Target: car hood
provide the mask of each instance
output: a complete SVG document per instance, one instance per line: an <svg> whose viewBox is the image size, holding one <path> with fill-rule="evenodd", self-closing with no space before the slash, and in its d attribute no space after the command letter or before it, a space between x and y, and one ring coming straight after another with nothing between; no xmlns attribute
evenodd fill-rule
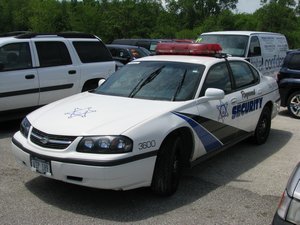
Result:
<svg viewBox="0 0 300 225"><path fill-rule="evenodd" d="M119 135L142 122L158 116L161 114L174 110L183 104L179 102L173 102L146 100L112 96L95 94L87 92L75 95L53 103L43 107L35 111L27 116L31 124L37 129L48 134L77 136L94 135Z"/></svg>

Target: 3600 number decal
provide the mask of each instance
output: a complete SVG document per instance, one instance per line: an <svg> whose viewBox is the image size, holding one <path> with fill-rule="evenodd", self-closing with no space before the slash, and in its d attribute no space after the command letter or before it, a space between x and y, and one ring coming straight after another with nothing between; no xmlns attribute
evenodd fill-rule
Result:
<svg viewBox="0 0 300 225"><path fill-rule="evenodd" d="M146 141L138 144L139 148L139 150L142 150L154 147L156 146L156 144L155 140L151 140L153 141Z"/></svg>

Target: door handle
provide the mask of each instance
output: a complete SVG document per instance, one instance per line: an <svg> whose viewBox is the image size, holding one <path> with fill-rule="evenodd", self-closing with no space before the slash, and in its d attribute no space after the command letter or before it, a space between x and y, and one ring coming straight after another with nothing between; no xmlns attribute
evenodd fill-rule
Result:
<svg viewBox="0 0 300 225"><path fill-rule="evenodd" d="M68 74L73 75L71 74L76 74L76 70L70 70L69 72L68 70Z"/></svg>
<svg viewBox="0 0 300 225"><path fill-rule="evenodd" d="M34 79L35 77L35 75L33 74L28 74L30 75L25 75L25 78L28 79Z"/></svg>
<svg viewBox="0 0 300 225"><path fill-rule="evenodd" d="M262 90L260 89L258 89L257 92L260 96L262 94Z"/></svg>
<svg viewBox="0 0 300 225"><path fill-rule="evenodd" d="M231 104L233 104L233 105L237 103L237 98L232 98L231 100Z"/></svg>

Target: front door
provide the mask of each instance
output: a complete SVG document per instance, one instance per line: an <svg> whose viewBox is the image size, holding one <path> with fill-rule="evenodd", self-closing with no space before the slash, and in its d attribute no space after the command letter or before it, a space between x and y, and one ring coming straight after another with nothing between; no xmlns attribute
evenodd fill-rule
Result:
<svg viewBox="0 0 300 225"><path fill-rule="evenodd" d="M0 48L0 112L8 111L13 110L19 110L23 108L33 107L38 105L39 93L39 81L37 71L32 65L32 56L29 43L27 42L21 42L19 43L15 43L7 44L1 47Z"/></svg>

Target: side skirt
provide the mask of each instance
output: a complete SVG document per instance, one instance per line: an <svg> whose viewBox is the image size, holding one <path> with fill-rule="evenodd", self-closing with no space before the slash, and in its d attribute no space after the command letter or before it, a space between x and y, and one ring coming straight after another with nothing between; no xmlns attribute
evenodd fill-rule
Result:
<svg viewBox="0 0 300 225"><path fill-rule="evenodd" d="M200 158L195 159L194 161L190 162L190 168L195 166L200 163L218 154L229 148L246 139L250 137L255 133L253 132L245 134L244 135L237 138L232 142L228 143L230 144L225 145L221 148L215 151L211 152L199 157Z"/></svg>

